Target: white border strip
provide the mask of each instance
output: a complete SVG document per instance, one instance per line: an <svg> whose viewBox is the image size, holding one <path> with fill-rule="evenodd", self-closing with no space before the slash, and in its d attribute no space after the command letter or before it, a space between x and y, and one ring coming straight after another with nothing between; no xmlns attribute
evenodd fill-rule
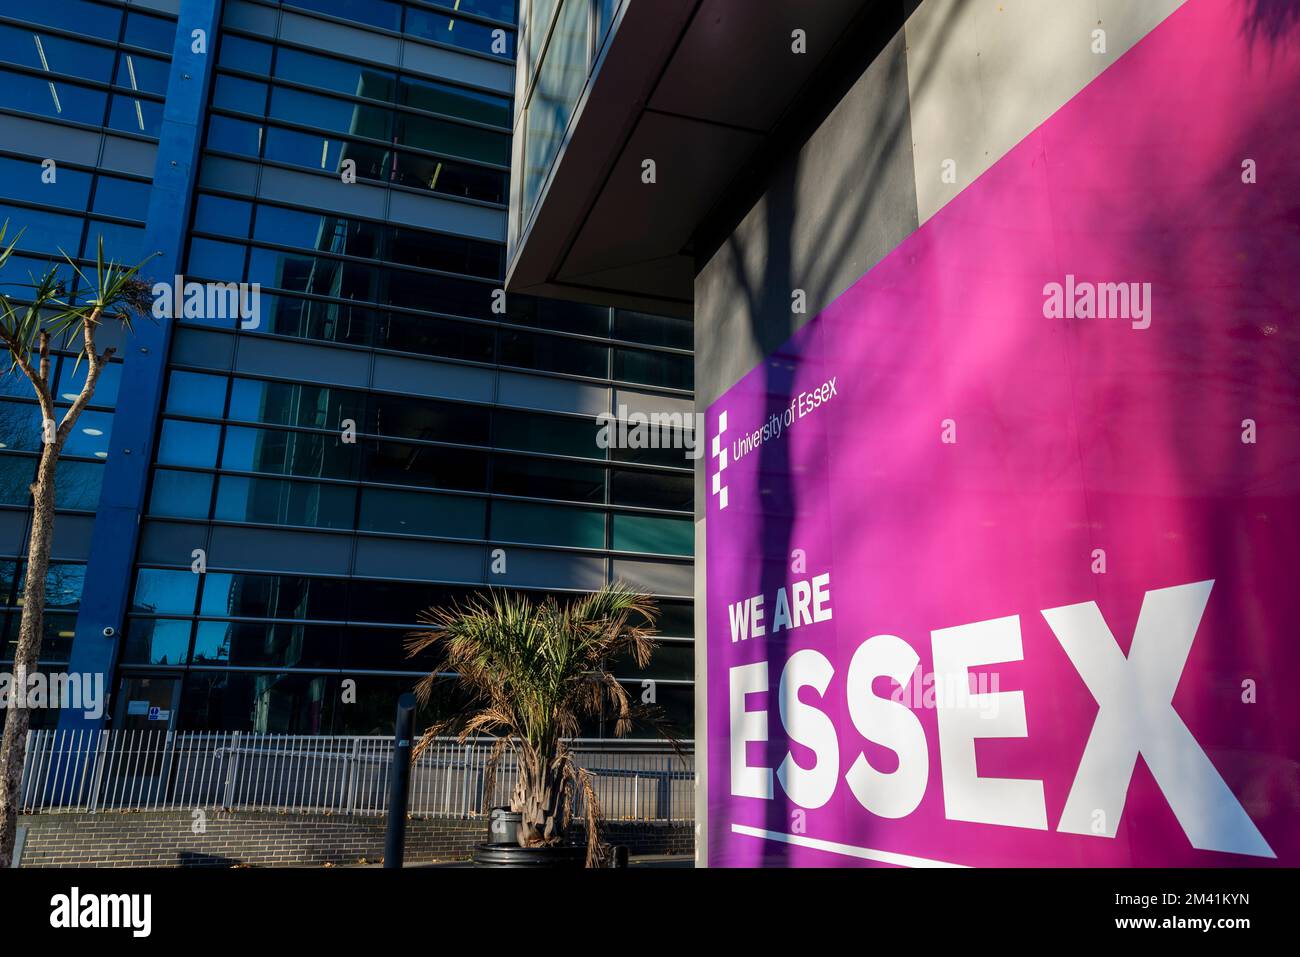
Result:
<svg viewBox="0 0 1300 957"><path fill-rule="evenodd" d="M800 846L845 856L907 867L965 868L965 865L845 844L799 835L770 831L732 822L731 830L735 833L776 842Z"/></svg>

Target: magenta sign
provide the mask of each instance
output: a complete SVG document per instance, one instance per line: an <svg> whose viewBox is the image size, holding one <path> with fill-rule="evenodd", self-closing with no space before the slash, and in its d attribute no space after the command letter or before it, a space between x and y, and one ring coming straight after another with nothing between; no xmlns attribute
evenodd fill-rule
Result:
<svg viewBox="0 0 1300 957"><path fill-rule="evenodd" d="M1191 0L710 407L707 536L709 863L722 866L895 864L1118 866L1300 864L1300 705L1300 206L1300 142L1293 116L1300 89L1297 43L1243 30L1244 2Z"/></svg>

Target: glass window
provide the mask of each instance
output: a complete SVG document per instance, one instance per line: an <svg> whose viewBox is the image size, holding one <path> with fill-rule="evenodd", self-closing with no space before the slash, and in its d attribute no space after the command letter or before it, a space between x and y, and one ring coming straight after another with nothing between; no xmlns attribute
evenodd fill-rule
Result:
<svg viewBox="0 0 1300 957"><path fill-rule="evenodd" d="M592 336L608 337L610 328L610 309L604 307L552 300L544 300L522 295L515 295L508 298L506 320L511 323L549 330L567 331Z"/></svg>
<svg viewBox="0 0 1300 957"><path fill-rule="evenodd" d="M659 345L684 349L693 349L693 324L690 319L661 316L618 309L614 313L614 337L652 345Z"/></svg>
<svg viewBox="0 0 1300 957"><path fill-rule="evenodd" d="M265 115L268 85L264 82L223 74L218 74L215 81L212 99L212 106L255 115L259 117Z"/></svg>
<svg viewBox="0 0 1300 957"><path fill-rule="evenodd" d="M691 356L674 354L625 349L614 349L615 378L625 381L657 386L689 390L693 388L693 365Z"/></svg>
<svg viewBox="0 0 1300 957"><path fill-rule="evenodd" d="M371 393L369 397L370 411L367 420L370 425L369 431L388 436L484 446L488 445L490 410L483 407Z"/></svg>
<svg viewBox="0 0 1300 957"><path fill-rule="evenodd" d="M60 363L56 383L56 400L71 402L75 400L84 386L88 370L88 363L66 359ZM94 406L109 407L115 404L119 390L122 367L121 362L114 362L102 367L92 401Z"/></svg>
<svg viewBox="0 0 1300 957"><path fill-rule="evenodd" d="M605 517L604 512L495 500L492 504L491 539L498 542L520 542L591 548L605 548Z"/></svg>
<svg viewBox="0 0 1300 957"><path fill-rule="evenodd" d="M168 54L173 50L176 27L175 21L131 11L127 16L123 39L124 43L149 49Z"/></svg>
<svg viewBox="0 0 1300 957"><path fill-rule="evenodd" d="M597 47L602 43L606 32L612 24L614 14L618 6L619 0L596 0L596 28L595 32Z"/></svg>
<svg viewBox="0 0 1300 957"><path fill-rule="evenodd" d="M572 112L587 78L589 0L564 0L544 54L525 120L524 180L522 209L525 215L532 209L544 180L563 140Z"/></svg>
<svg viewBox="0 0 1300 957"><path fill-rule="evenodd" d="M623 656L613 662L611 668L614 674L622 678L634 678L646 677L673 680L688 680L694 678L694 645L690 642L679 642L661 641L655 650L647 667L643 669L638 666L634 658L630 655Z"/></svg>
<svg viewBox="0 0 1300 957"><path fill-rule="evenodd" d="M212 484L212 475L204 473L157 469L154 473L148 510L151 515L175 518L207 519L209 513Z"/></svg>
<svg viewBox="0 0 1300 957"><path fill-rule="evenodd" d="M78 563L52 562L46 574L46 598L47 608L53 610L76 610L79 606L80 599L84 589L85 565ZM22 595L26 582L26 569L25 564L19 572L16 593Z"/></svg>
<svg viewBox="0 0 1300 957"><path fill-rule="evenodd" d="M187 662L191 629L191 622L187 620L159 619L134 619L129 620L123 656L124 662L131 663L163 665L179 665Z"/></svg>
<svg viewBox="0 0 1300 957"><path fill-rule="evenodd" d="M505 203L507 173L440 157L431 157L404 151L396 151L393 156L392 182L399 185L456 196L461 196L494 203ZM364 175L358 162L358 176Z"/></svg>
<svg viewBox="0 0 1300 957"><path fill-rule="evenodd" d="M693 522L688 519L673 519L620 513L613 516L613 546L616 550L671 555L692 555L694 541Z"/></svg>
<svg viewBox="0 0 1300 957"><path fill-rule="evenodd" d="M111 413L86 410L81 413L64 446L64 454L106 458L113 417Z"/></svg>
<svg viewBox="0 0 1300 957"><path fill-rule="evenodd" d="M659 607L659 618L657 624L659 632L663 635L688 638L694 636L694 602L668 599L660 599L658 603Z"/></svg>
<svg viewBox="0 0 1300 957"><path fill-rule="evenodd" d="M362 266L354 266L337 260L253 246L248 269L248 281L259 283L263 286L314 294L354 298L371 301L378 297L375 288L378 272Z"/></svg>
<svg viewBox="0 0 1300 957"><path fill-rule="evenodd" d="M103 238L105 258L121 264L135 265L141 263L145 256L145 230L143 226L138 226L92 220L89 225L82 253L83 258L94 260L97 254L99 239Z"/></svg>
<svg viewBox="0 0 1300 957"><path fill-rule="evenodd" d="M693 477L689 474L680 474L658 471L615 469L612 474L611 493L614 504L686 511L693 511Z"/></svg>
<svg viewBox="0 0 1300 957"><path fill-rule="evenodd" d="M143 222L146 218L151 187L149 183L119 178L101 174L95 182L93 208L95 212L118 217L133 219ZM68 173L61 168L58 174L60 183Z"/></svg>
<svg viewBox="0 0 1300 957"><path fill-rule="evenodd" d="M538 57L546 41L552 17L560 0L530 0L527 8L528 16L528 46L529 68L536 71L538 61Z"/></svg>
<svg viewBox="0 0 1300 957"><path fill-rule="evenodd" d="M354 528L355 491L353 487L269 479L250 478L226 475L220 478L214 516L217 520L226 521L327 528Z"/></svg>
<svg viewBox="0 0 1300 957"><path fill-rule="evenodd" d="M514 32L500 28L493 28L481 23L411 5L407 7L405 30L408 34L425 39L508 59L513 57L515 38Z"/></svg>
<svg viewBox="0 0 1300 957"><path fill-rule="evenodd" d="M55 508L94 511L98 508L103 476L103 463L99 462L64 461L60 463L55 480Z"/></svg>
<svg viewBox="0 0 1300 957"><path fill-rule="evenodd" d="M384 180L391 152L385 147L352 143L339 137L289 130L278 127L268 127L266 141L266 158L277 162L334 173L338 172L344 159L355 161L357 176L364 179Z"/></svg>
<svg viewBox="0 0 1300 957"><path fill-rule="evenodd" d="M238 281L243 277L245 246L201 238L192 238L190 243L187 272L205 278L224 282L231 281Z"/></svg>
<svg viewBox="0 0 1300 957"><path fill-rule="evenodd" d="M234 730L283 733L320 734L330 730L334 701L337 697L335 679L299 673L258 673L201 671L188 673L184 681L177 727L188 730Z"/></svg>
<svg viewBox="0 0 1300 957"><path fill-rule="evenodd" d="M365 488L362 494L360 529L367 531L414 534L455 538L482 539L484 530L485 504L481 499L434 495L385 489Z"/></svg>
<svg viewBox="0 0 1300 957"><path fill-rule="evenodd" d="M166 403L166 411L186 415L216 418L221 417L225 403L226 379L218 376L173 370L170 375Z"/></svg>
<svg viewBox="0 0 1300 957"><path fill-rule="evenodd" d="M294 89L275 87L271 95L269 117L317 129L387 141L392 136L392 111L386 108L336 99Z"/></svg>
<svg viewBox="0 0 1300 957"><path fill-rule="evenodd" d="M84 43L54 35L0 24L0 59L12 63L49 73L62 74L107 83L112 79L115 54L114 48Z"/></svg>
<svg viewBox="0 0 1300 957"><path fill-rule="evenodd" d="M168 61L123 51L116 72L115 84L136 91L149 92L164 95L167 90L170 68Z"/></svg>
<svg viewBox="0 0 1300 957"><path fill-rule="evenodd" d="M239 667L262 666L308 668L331 668L339 665L339 631L335 628L286 623L271 623L198 622L193 658L195 664L227 663Z"/></svg>
<svg viewBox="0 0 1300 957"><path fill-rule="evenodd" d="M432 5L437 6L464 13L476 14L489 18L495 19L505 23L514 24L517 18L516 4L515 0L430 0Z"/></svg>
<svg viewBox="0 0 1300 957"><path fill-rule="evenodd" d="M89 173L60 165L57 170L57 179L52 183L45 183L42 179L44 169L37 158L21 160L0 156L0 199L12 199L38 203L44 206L53 206L83 211L87 205L92 177ZM11 231L8 238L14 238Z"/></svg>
<svg viewBox="0 0 1300 957"><path fill-rule="evenodd" d="M387 102L392 100L396 80L395 74L352 62L316 55L282 45L276 54L275 77L320 89Z"/></svg>
<svg viewBox="0 0 1300 957"><path fill-rule="evenodd" d="M223 31L218 63L229 68L266 75L270 73L272 46L267 43L231 34Z"/></svg>
<svg viewBox="0 0 1300 957"><path fill-rule="evenodd" d="M392 312L376 344L393 350L490 362L495 360L496 331L493 327L427 316Z"/></svg>
<svg viewBox="0 0 1300 957"><path fill-rule="evenodd" d="M499 126L508 130L511 124L511 102L509 98L436 81L404 77L398 83L398 102L403 105L422 110Z"/></svg>
<svg viewBox="0 0 1300 957"><path fill-rule="evenodd" d="M188 570L141 569L138 574L131 608L132 612L193 615L197 594L197 585L199 576Z"/></svg>
<svg viewBox="0 0 1300 957"><path fill-rule="evenodd" d="M174 465L207 468L215 467L220 439L220 426L165 418L162 426L157 461L159 465Z"/></svg>
<svg viewBox="0 0 1300 957"><path fill-rule="evenodd" d="M56 254L62 249L72 256L80 248L83 220L79 217L43 211L34 211L6 205L0 205L0 224L7 221L10 225L6 245L13 240L18 230L22 229L22 235L18 240L20 248L29 251L37 251Z"/></svg>
<svg viewBox="0 0 1300 957"><path fill-rule="evenodd" d="M346 617L346 591L337 580L287 576L210 573L205 576L200 607L200 615L220 617L311 619L341 619Z"/></svg>
<svg viewBox="0 0 1300 957"><path fill-rule="evenodd" d="M214 233L240 239L247 239L249 232L252 214L252 203L208 194L200 194L196 201L194 227L196 231Z"/></svg>
<svg viewBox="0 0 1300 957"><path fill-rule="evenodd" d="M257 124L224 116L212 115L209 119L206 145L208 149L232 153L243 156L257 157L260 152L264 128Z"/></svg>
<svg viewBox="0 0 1300 957"><path fill-rule="evenodd" d="M30 500L29 487L35 476L37 460L33 457L0 454L0 504L22 506L29 504Z"/></svg>
<svg viewBox="0 0 1300 957"><path fill-rule="evenodd" d="M229 417L233 420L336 430L344 418L350 418L359 422L363 420L364 398L356 393L324 387L243 379L234 379L232 387Z"/></svg>
<svg viewBox="0 0 1300 957"><path fill-rule="evenodd" d="M498 279L503 276L503 245L408 228L398 227L393 229L389 257L391 261L413 266Z"/></svg>
<svg viewBox="0 0 1300 957"><path fill-rule="evenodd" d="M0 443L6 449L29 451L40 451L42 444L42 434L41 413L39 407L33 403L5 401L0 403ZM30 385L21 373L8 372L4 378L13 381L15 385L25 386L30 392Z"/></svg>
<svg viewBox="0 0 1300 957"><path fill-rule="evenodd" d="M679 468L690 465L686 452L683 436L674 435L659 448L633 448L626 446L614 446L612 457L619 462L663 466L671 468Z"/></svg>
<svg viewBox="0 0 1300 957"><path fill-rule="evenodd" d="M116 93L112 98L108 124L113 129L157 138L160 133L163 111L163 103L156 101Z"/></svg>
<svg viewBox="0 0 1300 957"><path fill-rule="evenodd" d="M360 221L332 215L323 215L281 207L259 204L254 229L254 238L266 242L365 258L380 258L381 226L367 221Z"/></svg>
<svg viewBox="0 0 1300 957"><path fill-rule="evenodd" d="M605 469L597 466L585 466L571 463L509 455L499 455L493 457L493 491L510 495L603 503L605 496Z"/></svg>
<svg viewBox="0 0 1300 957"><path fill-rule="evenodd" d="M313 477L351 479L356 477L358 453L356 444L343 444L341 435L229 427L227 432L222 455L222 469Z"/></svg>
<svg viewBox="0 0 1300 957"><path fill-rule="evenodd" d="M501 363L523 368L559 372L601 378L608 377L609 361L609 348L586 341L502 329L501 334Z"/></svg>
<svg viewBox="0 0 1300 957"><path fill-rule="evenodd" d="M0 107L36 114L68 121L100 126L104 120L107 97L103 92L65 82L55 82L0 69Z"/></svg>
<svg viewBox="0 0 1300 957"><path fill-rule="evenodd" d="M38 5L26 0L0 0L0 15L20 20L63 29L116 42L119 34L122 16L122 9L86 0L43 0Z"/></svg>
<svg viewBox="0 0 1300 957"><path fill-rule="evenodd" d="M397 119L396 140L397 144L506 167L510 165L510 137L508 133L482 129L431 117L398 112Z"/></svg>
<svg viewBox="0 0 1300 957"><path fill-rule="evenodd" d="M596 443L598 428L594 420L573 419L545 414L497 410L495 418L495 442L497 447L598 459L604 459L606 454Z"/></svg>
<svg viewBox="0 0 1300 957"><path fill-rule="evenodd" d="M372 440L365 444L363 481L367 484L386 484L482 491L486 485L487 453L446 447L412 445Z"/></svg>
<svg viewBox="0 0 1300 957"><path fill-rule="evenodd" d="M262 311L267 331L281 335L366 345L374 343L376 327L383 322L381 314L374 310L348 303L323 302L288 296L262 293Z"/></svg>
<svg viewBox="0 0 1300 957"><path fill-rule="evenodd" d="M482 319L491 318L491 297L494 287L491 283L459 279L441 275L423 274L394 269L387 271L389 302L396 306L427 310L433 307L434 311Z"/></svg>

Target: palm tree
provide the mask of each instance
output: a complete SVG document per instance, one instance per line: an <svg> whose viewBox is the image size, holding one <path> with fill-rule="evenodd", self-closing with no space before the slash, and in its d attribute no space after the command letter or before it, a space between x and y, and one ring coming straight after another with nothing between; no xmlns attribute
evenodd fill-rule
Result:
<svg viewBox="0 0 1300 957"><path fill-rule="evenodd" d="M439 736L455 734L461 742L480 734L496 739L487 764L485 802L491 798L497 765L507 752L514 753L519 771L510 806L522 816L518 839L522 847L554 846L563 843L576 794L582 794L588 840L587 865L594 866L601 858L598 823L599 807L591 774L576 762L567 741L577 736L586 720L613 716L616 736L627 735L638 722L650 723L676 745L657 707L633 702L609 668L611 662L629 657L643 669L657 646L653 627L657 612L652 599L618 582L563 605L552 596L536 604L523 594L495 590L472 598L465 607L431 608L418 619L430 629L410 634L406 644L411 656L436 646L444 657L415 689L425 704L441 674L453 673L470 698L468 707L451 717L435 722L423 734L414 751L415 758Z"/></svg>
<svg viewBox="0 0 1300 957"><path fill-rule="evenodd" d="M55 518L55 478L61 452L82 411L91 402L101 373L114 353L114 348L97 349L96 332L105 322L120 322L129 332L133 316L147 314L151 305L150 286L137 277L140 266L125 268L104 259L104 243L100 236L93 278L88 278L65 253L63 258L80 280L78 291L70 295L59 275L59 266L50 265L40 277L31 276L21 299L0 291L0 345L12 363L0 375L18 371L28 380L36 396L42 421L42 448L35 481L29 486L33 501L19 638L13 659L13 687L26 688L28 675L36 671L43 637L47 579ZM0 744L0 869L9 866L16 835L18 797L31 714L24 703L9 707ZM84 384L60 418L54 395L52 347L74 349L87 368ZM7 222L0 226L0 269L7 264L21 235L5 245Z"/></svg>

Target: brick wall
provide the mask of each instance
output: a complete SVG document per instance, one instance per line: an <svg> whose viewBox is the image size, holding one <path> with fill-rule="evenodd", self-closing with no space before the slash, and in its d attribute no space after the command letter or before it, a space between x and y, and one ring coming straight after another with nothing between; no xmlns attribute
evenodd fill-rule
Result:
<svg viewBox="0 0 1300 957"><path fill-rule="evenodd" d="M204 832L195 834L193 814L187 811L152 811L148 812L50 813L19 818L28 829L21 867L227 867L242 864L257 866L309 866L357 864L362 858L375 863L383 857L384 818L267 812L207 811ZM473 845L486 839L486 822L481 819L412 819L407 822L406 861L412 863L468 859ZM694 853L693 824L609 823L604 838L611 843L628 845L634 854Z"/></svg>

